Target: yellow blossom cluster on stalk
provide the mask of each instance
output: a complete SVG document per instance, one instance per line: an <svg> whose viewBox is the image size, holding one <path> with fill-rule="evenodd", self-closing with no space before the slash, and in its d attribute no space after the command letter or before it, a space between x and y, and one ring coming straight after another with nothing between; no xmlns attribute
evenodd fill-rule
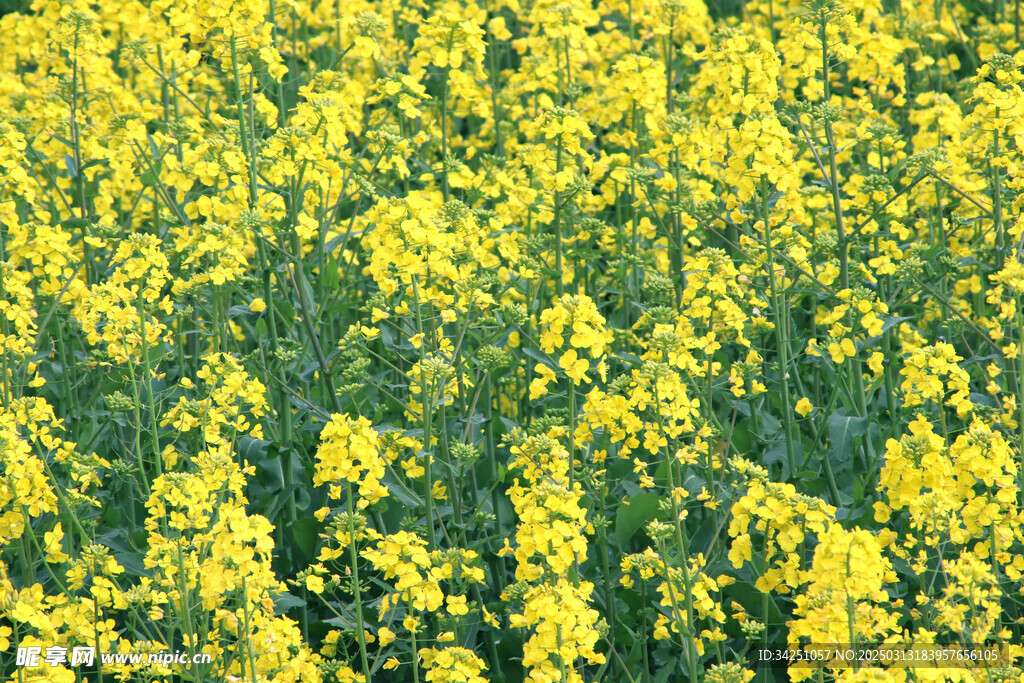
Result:
<svg viewBox="0 0 1024 683"><path fill-rule="evenodd" d="M753 560L755 547L758 554L758 563L762 565L755 587L765 593L777 590L784 591L797 584L801 561L798 550L810 534L824 534L835 513L835 509L818 499L800 495L792 485L769 481L765 470L741 461L734 464L738 471L750 479L744 495L734 503L728 533L734 539L730 547L729 558L736 569ZM752 542L751 524L755 534L761 537L757 543Z"/></svg>
<svg viewBox="0 0 1024 683"><path fill-rule="evenodd" d="M891 563L883 554L884 542L866 530L857 528L848 530L833 522L820 537L811 566L806 570L807 589L796 597L795 619L789 632L789 643L794 646L801 642L828 643L888 642L888 637L897 632L897 615L890 611L890 596L884 587L897 579ZM793 680L804 680L814 675L812 669L790 671Z"/></svg>
<svg viewBox="0 0 1024 683"><path fill-rule="evenodd" d="M359 501L364 505L373 503L388 495L387 490L379 481L384 474L386 462L378 451L378 436L365 416L353 420L345 416L335 416L324 428L321 434L322 443L317 453L318 469L313 482L318 485L327 482L345 481L349 484L357 483L359 495L366 501ZM340 487L333 487L331 496L337 498L341 497Z"/></svg>
<svg viewBox="0 0 1024 683"><path fill-rule="evenodd" d="M2 493L3 516L0 520L0 526L5 544L22 537L30 520L53 510L58 500L46 476L44 464L32 451L32 441L21 434L20 425L24 424L30 429L36 425L35 419L30 421L29 402L24 402L22 411L16 404L0 413L3 418L4 482Z"/></svg>
<svg viewBox="0 0 1024 683"><path fill-rule="evenodd" d="M505 590L506 599L523 604L510 618L510 626L531 628L533 632L523 647L523 666L527 667L529 681L583 681L577 668L577 659L587 663L602 663L605 656L594 649L599 635L598 612L588 605L594 585L579 578L579 566L586 561L586 510L579 505L583 492L580 484L569 480L570 454L559 442L555 433L528 437L523 443L512 448L515 467L523 469L524 480L516 479L509 493L519 521L515 537L516 583Z"/></svg>
<svg viewBox="0 0 1024 683"><path fill-rule="evenodd" d="M350 683L827 680L1024 681L1024 504L1024 55L1018 2L830 0L157 1L0 0L0 680ZM988 654L954 667L764 661L773 653L879 644ZM202 656L168 663L101 657L163 652Z"/></svg>

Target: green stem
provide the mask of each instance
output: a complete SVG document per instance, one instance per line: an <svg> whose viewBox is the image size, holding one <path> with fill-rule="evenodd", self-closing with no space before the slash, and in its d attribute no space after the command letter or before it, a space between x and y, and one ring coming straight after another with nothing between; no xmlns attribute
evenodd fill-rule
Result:
<svg viewBox="0 0 1024 683"><path fill-rule="evenodd" d="M501 129L501 111L497 93L498 78L499 74L496 61L497 57L496 53L497 45L488 25L487 35L488 74L491 90L492 115L495 134L495 150L498 156L504 156L504 144Z"/></svg>
<svg viewBox="0 0 1024 683"><path fill-rule="evenodd" d="M432 457L432 428L433 381L428 386L426 363L425 346L421 340L420 349L420 390L422 426L424 441L424 474L426 482L425 498L426 510L426 519L429 547L431 551L437 549L436 538L434 527L434 519ZM424 330L418 284L418 277L412 277L417 334L423 334Z"/></svg>
<svg viewBox="0 0 1024 683"><path fill-rule="evenodd" d="M837 245L840 268L840 282L843 290L850 290L849 259L849 237L846 231L841 202L837 164L837 150L832 122L826 118L824 125L827 145L829 168L829 180L837 232ZM854 398L859 418L867 415L866 400L860 361L852 357L848 366L854 385ZM831 98L828 46L826 33L827 17L822 17L819 24L819 37L822 47L822 56L823 102L828 104ZM853 307L847 309L847 327L853 330Z"/></svg>
<svg viewBox="0 0 1024 683"><path fill-rule="evenodd" d="M139 476L140 490L145 493L147 500L150 494L150 488L144 460L141 441L142 429L142 422L140 406L141 402L141 393L136 380L133 361L129 359L127 364L133 392L134 442L134 449L139 470Z"/></svg>
<svg viewBox="0 0 1024 683"><path fill-rule="evenodd" d="M556 167L555 180L556 188L554 194L554 218L555 250L556 291L559 297L564 296L563 269L563 238L561 216L561 194L557 189L558 178L563 166L561 141L556 151Z"/></svg>
<svg viewBox="0 0 1024 683"><path fill-rule="evenodd" d="M568 436L568 469L569 491L572 493L575 481L575 439L574 434L576 426L576 406L575 381L570 378L568 390L569 408L569 420L570 422Z"/></svg>
<svg viewBox="0 0 1024 683"><path fill-rule="evenodd" d="M252 633L250 621L249 601L246 578L242 576L242 602L246 644L246 649L248 656L252 683L257 683L257 673L255 652L252 643Z"/></svg>
<svg viewBox="0 0 1024 683"><path fill-rule="evenodd" d="M441 87L441 98L440 102L441 112L441 135L442 141L441 178L441 185L444 202L446 203L450 200L450 196L447 161L448 157L448 133L447 126L448 110L447 103L449 74L450 68L446 67L444 70Z"/></svg>
<svg viewBox="0 0 1024 683"><path fill-rule="evenodd" d="M666 468L670 500L672 509L675 543L680 558L684 582L684 599L687 617L686 634L688 645L685 649L690 681L694 683L698 682L697 655L693 601L692 597L693 585L688 560L688 555L681 522L679 504L675 491L674 469L673 456L666 451ZM660 543L662 554L662 559L665 564L669 594L673 604L673 610L677 612L675 593L672 583L663 539ZM659 435L665 435L660 409L661 404L656 378L654 382L654 403L658 418Z"/></svg>
<svg viewBox="0 0 1024 683"><path fill-rule="evenodd" d="M354 521L355 515L353 501L353 491L351 482L347 482L347 502L349 525L349 540L350 560L352 567L352 578L360 655L362 669L365 680L370 681L370 670L368 660L362 609L361 585L359 579L358 556Z"/></svg>
<svg viewBox="0 0 1024 683"><path fill-rule="evenodd" d="M419 665L418 661L419 657L418 653L416 631L418 628L418 624L414 624L414 628L410 630L411 645L412 653L412 659L414 678L414 683L419 683L420 678L419 673ZM414 614L414 608L410 599L407 606L407 612L410 616Z"/></svg>
<svg viewBox="0 0 1024 683"><path fill-rule="evenodd" d="M182 605L185 619L185 624L188 631L188 639L192 644L194 651L200 651L200 647L195 638L196 635L192 618L190 599L189 600L190 592L187 583L187 578L184 565L184 561L182 549L182 538L179 536L175 541L177 552L178 572L179 576ZM193 662L193 674L196 681L202 680L199 675L198 664ZM245 581L243 576L243 593L245 593ZM248 634L248 624L246 624L246 629Z"/></svg>
<svg viewBox="0 0 1024 683"><path fill-rule="evenodd" d="M236 37L233 33L229 40L231 59L231 63L236 93L236 105L238 112L238 121L240 141L243 153L246 159L249 184L249 201L250 209L254 208L257 202L256 173L254 154L249 142L249 137L246 124L247 117L241 82L237 54Z"/></svg>
<svg viewBox="0 0 1024 683"><path fill-rule="evenodd" d="M150 414L150 432L154 457L154 462L157 476L162 475L162 456L159 445L157 407L152 386L152 372L150 362L148 338L146 332L146 319L141 282L137 302L137 306L140 322L140 335L145 388Z"/></svg>
<svg viewBox="0 0 1024 683"><path fill-rule="evenodd" d="M1002 224L1000 171L998 164L991 163L1000 156L1000 138L998 129L994 129L993 134L993 155L989 162L992 178L993 207L992 213L996 237L996 264L998 269L1002 269L1006 255L1006 235ZM995 112L995 119L999 120L1000 112L998 106Z"/></svg>
<svg viewBox="0 0 1024 683"><path fill-rule="evenodd" d="M767 252L770 293L772 302L777 352L777 370L783 404L783 421L785 436L787 458L791 476L795 475L797 467L792 426L791 401L789 393L788 370L788 331L784 318L785 294L780 294L775 272L774 252L768 210L768 189L766 184L762 183L760 212L765 232L765 243Z"/></svg>
<svg viewBox="0 0 1024 683"><path fill-rule="evenodd" d="M1024 351L1020 348L1024 342L1024 315L1021 310L1021 296L1018 292L1014 296L1016 318L1017 342L1018 350L1015 364L1016 366L1017 384L1016 401L1018 409L1018 438L1019 442L1018 455L1020 461L1018 468L1020 483L1020 489L1024 491Z"/></svg>

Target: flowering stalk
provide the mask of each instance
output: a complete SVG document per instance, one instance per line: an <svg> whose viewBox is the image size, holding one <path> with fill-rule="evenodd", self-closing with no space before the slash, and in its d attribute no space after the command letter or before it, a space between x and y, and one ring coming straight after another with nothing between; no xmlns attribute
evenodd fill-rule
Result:
<svg viewBox="0 0 1024 683"><path fill-rule="evenodd" d="M841 203L837 162L837 150L831 117L827 114L824 118L824 128L828 153L829 171L826 180L830 188L837 233L837 246L839 262L841 290L850 290L849 261L849 237L846 231ZM831 94L827 29L830 13L826 10L819 13L818 37L821 43L822 63L823 104L830 106ZM867 415L866 398L860 361L854 356L847 366L849 374L852 375L854 400L859 417ZM847 327L853 329L853 311L850 307L847 312Z"/></svg>
<svg viewBox="0 0 1024 683"><path fill-rule="evenodd" d="M347 498L346 502L348 513L348 523L350 563L352 568L352 589L354 597L359 648L361 665L364 677L367 682L371 680L368 660L362 604L361 586L359 576L357 545L357 539L355 531L355 512L353 504L353 498L354 494L351 481L347 481Z"/></svg>
<svg viewBox="0 0 1024 683"><path fill-rule="evenodd" d="M417 638L416 636L419 626L414 616L413 623L410 629L409 628L412 654L413 678L414 683L419 683L420 678L419 671L419 650L417 646ZM410 615L414 614L414 610L411 598L407 603L407 613Z"/></svg>
<svg viewBox="0 0 1024 683"><path fill-rule="evenodd" d="M563 152L561 144L559 144L556 151L556 171L555 176L556 188L554 192L554 218L555 250L556 292L559 297L564 296L563 259L563 236L561 215L562 203L561 194L557 188L558 178L563 168L562 156Z"/></svg>
<svg viewBox="0 0 1024 683"><path fill-rule="evenodd" d="M993 151L988 163L991 175L992 193L992 215L994 223L996 252L996 266L998 270L1003 268L1007 254L1007 236L1004 229L1002 219L1002 196L1000 178L1000 165L994 162L1000 158L1000 138L999 129L996 125L993 130ZM999 107L995 107L995 114L996 121L1000 118Z"/></svg>
<svg viewBox="0 0 1024 683"><path fill-rule="evenodd" d="M762 181L761 186L760 218L765 230L765 243L768 260L768 272L777 350L777 368L783 404L783 422L785 434L787 460L791 475L797 471L797 466L794 448L795 438L793 434L791 401L789 393L788 370L788 321L785 316L786 304L784 291L780 294L776 278L775 264L768 207L768 187L766 182Z"/></svg>
<svg viewBox="0 0 1024 683"><path fill-rule="evenodd" d="M13 368L10 367L8 359L8 353L4 352L0 352L0 383L0 401L5 412L10 409L11 402L14 397L12 393L13 381ZM0 332L6 340L10 335L10 325L6 316L0 317Z"/></svg>
<svg viewBox="0 0 1024 683"><path fill-rule="evenodd" d="M678 604L678 600L671 576L672 569L669 563L664 537L659 537L657 541L660 555L665 571L666 586L675 620L680 624L680 629L684 632L680 633L681 645L685 651L688 673L691 681L698 681L697 657L692 592L692 585L687 558L685 552L680 555L681 565L685 588L683 596L685 611L685 621Z"/></svg>
<svg viewBox="0 0 1024 683"><path fill-rule="evenodd" d="M243 623L245 631L245 638L246 650L249 662L251 677L251 683L257 683L258 677L256 662L256 657L253 646L253 634L250 619L250 615L248 593L246 579L243 574L241 585L242 595Z"/></svg>
<svg viewBox="0 0 1024 683"><path fill-rule="evenodd" d="M1018 451L1018 474L1021 490L1024 490L1024 312L1021 308L1022 298L1020 292L1015 292L1014 297L1017 337L1016 341L1017 347L1017 353L1015 361L1017 385L1016 398L1018 413L1017 426L1019 446Z"/></svg>
<svg viewBox="0 0 1024 683"><path fill-rule="evenodd" d="M498 156L505 156L504 143L501 129L502 115L498 98L498 83L499 71L497 61L497 42L494 37L489 23L486 30L487 41L488 77L490 83L492 112L495 135L495 151Z"/></svg>
<svg viewBox="0 0 1024 683"><path fill-rule="evenodd" d="M237 37L232 33L229 39L232 72L236 94L236 106L238 114L239 142L246 160L249 184L248 185L250 210L254 209L257 200L256 169L254 154L254 149L250 144L247 123L246 104L243 95L237 51Z"/></svg>
<svg viewBox="0 0 1024 683"><path fill-rule="evenodd" d="M143 455L142 440L143 429L141 411L141 394L135 374L134 363L130 361L127 365L132 386L132 408L134 420L134 450L138 467L137 479L140 491L149 497L150 493L149 479L145 465L145 460Z"/></svg>
<svg viewBox="0 0 1024 683"><path fill-rule="evenodd" d="M691 681L698 681L698 669L696 635L693 602L693 583L690 571L687 543L684 537L682 521L684 514L680 508L677 496L674 472L675 459L666 447L665 451L665 469L668 480L669 498L672 517L672 529L684 582L684 601L686 612L685 634L679 634L686 639L683 645L686 652L687 665ZM655 533L665 571L666 584L673 607L673 611L678 614L677 600L672 582L670 566L665 548L665 534ZM666 434L660 409L661 401L656 378L654 385L654 403L658 418L658 434Z"/></svg>
<svg viewBox="0 0 1024 683"><path fill-rule="evenodd" d="M196 634L192 618L192 607L190 599L191 593L187 584L188 577L185 569L182 545L187 542L181 537L180 530L175 544L176 548L177 569L179 584L177 587L181 597L182 605L182 613L184 617L187 640L194 643ZM198 664L193 663L193 669L195 670L196 680L200 680L198 676ZM102 673L99 678L102 680Z"/></svg>
<svg viewBox="0 0 1024 683"><path fill-rule="evenodd" d="M443 198L446 203L450 200L450 196L448 172L448 126L447 122L448 118L448 92L450 67L444 67L441 82L441 96L440 100L441 122L441 145L442 151L441 158L441 186ZM453 38L451 38L449 44L449 51L450 49Z"/></svg>

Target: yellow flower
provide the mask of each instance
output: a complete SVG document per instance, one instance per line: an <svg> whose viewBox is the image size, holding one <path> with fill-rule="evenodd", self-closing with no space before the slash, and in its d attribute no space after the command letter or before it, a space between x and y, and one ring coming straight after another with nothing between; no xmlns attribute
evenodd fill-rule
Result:
<svg viewBox="0 0 1024 683"><path fill-rule="evenodd" d="M856 350L852 341L848 338L844 338L838 342L834 341L829 344L828 350L834 363L839 364L843 363L845 359L856 355Z"/></svg>
<svg viewBox="0 0 1024 683"><path fill-rule="evenodd" d="M324 593L324 582L322 578L312 574L306 577L306 588L312 592L318 594Z"/></svg>
<svg viewBox="0 0 1024 683"><path fill-rule="evenodd" d="M531 382L529 389L529 396L530 400L534 400L544 395L548 392L547 385L556 380L556 375L554 371L546 365L538 363L534 369L537 374Z"/></svg>
<svg viewBox="0 0 1024 683"><path fill-rule="evenodd" d="M461 595L450 595L446 597L447 608L448 612L454 616L462 616L468 614L468 608L466 602L466 597Z"/></svg>
<svg viewBox="0 0 1024 683"><path fill-rule="evenodd" d="M884 354L877 351L872 353L867 362L867 365L874 375L877 377L881 375L883 371Z"/></svg>
<svg viewBox="0 0 1024 683"><path fill-rule="evenodd" d="M885 524L884 523L888 522L891 516L891 509L884 503L880 501L876 501L873 505L874 513L874 521Z"/></svg>
<svg viewBox="0 0 1024 683"><path fill-rule="evenodd" d="M249 310L254 313L260 313L264 311L267 306L265 301L261 298L255 298L250 302L249 306Z"/></svg>
<svg viewBox="0 0 1024 683"><path fill-rule="evenodd" d="M812 403L806 397L802 397L796 404L794 410L802 417L806 417L810 413L813 408Z"/></svg>
<svg viewBox="0 0 1024 683"><path fill-rule="evenodd" d="M587 360L579 358L575 349L569 349L560 357L559 366L565 370L567 376L573 380L575 385L579 385L581 381L591 382L585 373L589 368L589 364Z"/></svg>

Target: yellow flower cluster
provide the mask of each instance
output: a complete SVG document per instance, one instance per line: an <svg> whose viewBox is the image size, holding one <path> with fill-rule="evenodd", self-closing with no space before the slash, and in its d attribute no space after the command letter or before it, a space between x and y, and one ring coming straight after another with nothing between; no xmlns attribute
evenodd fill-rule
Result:
<svg viewBox="0 0 1024 683"><path fill-rule="evenodd" d="M481 674L487 668L484 662L472 651L459 647L448 647L440 650L433 648L420 650L419 655L427 669L424 681L442 683L486 683L486 679Z"/></svg>
<svg viewBox="0 0 1024 683"><path fill-rule="evenodd" d="M523 664L527 669L530 680L539 682L583 681L577 662L602 663L605 656L595 650L599 636L597 628L598 613L589 604L594 587L592 583L579 579L579 567L587 558L585 510L578 505L584 492L578 483L569 485L569 454L552 433L528 438L520 445L513 447L514 466L523 471L524 482L517 478L509 492L519 520L514 554L517 561L516 578L523 588L518 591L522 606L521 612L510 616L510 624L515 627L530 628L533 633L524 645Z"/></svg>
<svg viewBox="0 0 1024 683"><path fill-rule="evenodd" d="M899 633L896 615L888 609L890 595L884 588L898 579L891 563L883 554L885 543L867 530L856 528L848 530L832 522L820 536L810 568L804 574L807 590L796 596L795 619L788 633L789 647L798 648L801 643L818 644L876 642L880 643ZM811 668L791 667L790 674L794 680L806 680L815 674Z"/></svg>
<svg viewBox="0 0 1024 683"><path fill-rule="evenodd" d="M799 494L793 486L770 481L762 468L746 462L735 462L735 469L749 478L745 493L733 506L728 531L733 540L729 552L729 559L737 570L754 559L755 547L758 553L758 561L762 566L755 586L763 592L788 592L790 586L798 585L801 562L800 547L810 534L820 535L826 532L835 515L835 508L825 504L819 499ZM759 537L759 542L754 542L754 533Z"/></svg>
<svg viewBox="0 0 1024 683"><path fill-rule="evenodd" d="M369 420L361 416L354 419L346 415L335 414L320 434L321 443L317 451L317 466L313 481L317 485L330 483L331 498L340 498L343 490L339 482L346 482L346 486L358 485L358 492L362 499L358 502L361 508L378 501L388 495L387 489L380 481L384 475L386 463L379 449L379 435L373 428Z"/></svg>

